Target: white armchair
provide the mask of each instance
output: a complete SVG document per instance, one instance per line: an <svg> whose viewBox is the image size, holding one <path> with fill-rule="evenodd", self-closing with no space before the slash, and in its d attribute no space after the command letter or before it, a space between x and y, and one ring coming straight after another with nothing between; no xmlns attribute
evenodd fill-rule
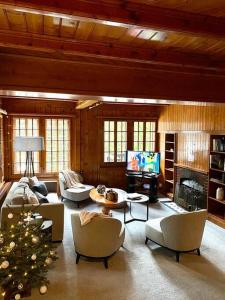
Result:
<svg viewBox="0 0 225 300"><path fill-rule="evenodd" d="M71 220L73 235L75 249L77 256L76 261L77 265L81 256L91 258L100 258L104 260L105 268L108 268L108 258L114 254L122 245L124 241L125 235L125 229L123 225L120 220L110 217L97 216L92 219L91 222L83 226L81 226L80 218L79 213L72 213L71 216Z"/></svg>
<svg viewBox="0 0 225 300"><path fill-rule="evenodd" d="M147 221L145 228L146 237L145 244L150 240L160 245L176 252L176 259L179 263L179 257L180 253L185 252L197 251L198 255L200 255L200 247L204 230L205 223L207 216L207 210L200 210L198 211L190 212L172 215L164 218L155 219Z"/></svg>
<svg viewBox="0 0 225 300"><path fill-rule="evenodd" d="M89 196L90 190L94 188L94 186L85 184L84 187L80 188L66 188L66 184L65 179L62 173L59 173L59 185L61 196L62 202L64 198L72 201L77 202L77 206L79 207L80 200L81 201L82 201L89 198Z"/></svg>

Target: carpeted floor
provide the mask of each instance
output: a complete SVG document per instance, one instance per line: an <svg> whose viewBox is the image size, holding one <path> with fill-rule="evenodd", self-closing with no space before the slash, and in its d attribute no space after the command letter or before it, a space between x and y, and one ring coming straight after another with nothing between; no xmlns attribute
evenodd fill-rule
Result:
<svg viewBox="0 0 225 300"><path fill-rule="evenodd" d="M31 299L65 300L69 299L84 300L110 300L116 299L120 300L169 299L196 299L201 300L225 299L225 230L218 227L210 222L207 222L203 239L200 257L193 253L181 255L180 263L176 263L174 253L150 243L147 247L144 243L145 239L144 229L146 224L139 222L134 222L126 225L126 236L124 244L125 248L121 248L109 261L109 269L105 269L103 263L98 261L91 262L81 259L77 266L75 262L75 256L70 221L70 214L77 209L76 204L70 201L65 201L65 234L63 243L59 245L58 249L59 259L55 264L54 269L50 271L49 278L51 283L47 295L41 296L37 290L33 290ZM159 202L150 206L150 218L155 218L168 215L173 213L173 211ZM88 201L78 210L86 209L99 211L101 208L92 202ZM140 217L146 214L146 209L144 205L138 204L134 210ZM123 210L113 210L113 216L123 220Z"/></svg>

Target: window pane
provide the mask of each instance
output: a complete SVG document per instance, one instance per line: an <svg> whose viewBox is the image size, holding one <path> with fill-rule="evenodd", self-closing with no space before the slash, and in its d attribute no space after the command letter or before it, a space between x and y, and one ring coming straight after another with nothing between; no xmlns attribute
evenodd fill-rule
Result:
<svg viewBox="0 0 225 300"><path fill-rule="evenodd" d="M117 162L121 162L126 160L126 155L124 157L124 153L126 154L127 128L127 122L125 121L104 121L104 162L115 162L115 158Z"/></svg>
<svg viewBox="0 0 225 300"><path fill-rule="evenodd" d="M22 136L39 136L39 119L37 118L13 118L13 139L14 141L15 137ZM20 174L24 173L26 166L26 152L14 152L13 163L14 168L13 169L13 173L16 174ZM39 152L34 152L33 154L34 168L35 173L39 173Z"/></svg>
<svg viewBox="0 0 225 300"><path fill-rule="evenodd" d="M49 173L59 172L61 170L65 168L70 168L70 120L66 119L46 119L45 123L46 125L46 171Z"/></svg>

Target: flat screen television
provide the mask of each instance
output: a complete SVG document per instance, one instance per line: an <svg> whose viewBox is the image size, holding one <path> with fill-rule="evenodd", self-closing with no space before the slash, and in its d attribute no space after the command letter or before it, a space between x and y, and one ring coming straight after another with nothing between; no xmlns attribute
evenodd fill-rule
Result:
<svg viewBox="0 0 225 300"><path fill-rule="evenodd" d="M140 151L129 151L128 149L127 154L127 170L129 171L146 172L151 173L155 173L159 174L160 172L160 153L156 152Z"/></svg>

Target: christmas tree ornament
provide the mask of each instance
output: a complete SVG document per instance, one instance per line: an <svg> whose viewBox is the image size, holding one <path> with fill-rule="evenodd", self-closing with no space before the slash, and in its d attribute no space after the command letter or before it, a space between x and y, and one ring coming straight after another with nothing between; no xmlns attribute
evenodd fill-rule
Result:
<svg viewBox="0 0 225 300"><path fill-rule="evenodd" d="M13 213L9 213L8 216L9 219L12 219L13 217Z"/></svg>
<svg viewBox="0 0 225 300"><path fill-rule="evenodd" d="M35 235L32 239L32 243L37 244L39 242L39 238L36 236Z"/></svg>
<svg viewBox="0 0 225 300"><path fill-rule="evenodd" d="M11 249L15 247L16 243L15 245L15 242L11 242L9 246L10 246Z"/></svg>
<svg viewBox="0 0 225 300"><path fill-rule="evenodd" d="M47 257L45 261L46 264L49 265L52 263L52 258L48 257Z"/></svg>
<svg viewBox="0 0 225 300"><path fill-rule="evenodd" d="M47 291L47 285L48 281L47 276L47 272L49 267L57 258L55 250L56 246L51 241L51 235L42 231L44 219L41 219L37 222L28 222L24 219L27 217L33 217L33 214L27 212L26 207L21 207L21 212L13 214L11 213L8 214L9 218L15 218L18 216L18 222L12 224L4 230L3 228L0 228L0 285L1 293L5 293L4 297L9 297L6 299L20 299L24 295L31 295L32 288L38 288L41 294L45 294Z"/></svg>
<svg viewBox="0 0 225 300"><path fill-rule="evenodd" d="M9 262L6 260L2 262L1 267L1 268L6 269L9 267Z"/></svg>
<svg viewBox="0 0 225 300"><path fill-rule="evenodd" d="M42 286L41 286L39 290L40 292L40 294L45 294L47 291L47 287L48 286L44 285Z"/></svg>
<svg viewBox="0 0 225 300"><path fill-rule="evenodd" d="M36 260L37 257L36 254L33 254L31 257L32 260Z"/></svg>

